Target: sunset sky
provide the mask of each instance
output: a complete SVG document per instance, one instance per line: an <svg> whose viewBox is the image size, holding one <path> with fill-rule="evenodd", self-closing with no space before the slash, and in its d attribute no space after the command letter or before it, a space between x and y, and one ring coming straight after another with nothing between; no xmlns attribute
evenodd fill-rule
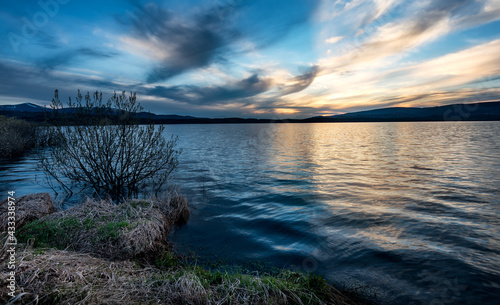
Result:
<svg viewBox="0 0 500 305"><path fill-rule="evenodd" d="M49 104L54 90L58 89L63 100L75 95L77 90L100 90L107 96L115 90L136 91L143 108L159 114L174 114L204 117L302 118L394 106L430 106L500 100L500 0L429 0L419 1L373 0L332 1L322 0L271 0L251 1L229 0L137 1L94 1L64 0L18 1L3 1L0 13L0 105L29 102L41 105Z"/></svg>

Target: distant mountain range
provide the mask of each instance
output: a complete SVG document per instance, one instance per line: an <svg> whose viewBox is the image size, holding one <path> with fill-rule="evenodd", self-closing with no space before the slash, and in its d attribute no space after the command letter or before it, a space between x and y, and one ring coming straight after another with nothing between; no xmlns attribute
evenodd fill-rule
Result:
<svg viewBox="0 0 500 305"><path fill-rule="evenodd" d="M485 102L483 103L457 104L433 107L394 107L349 113L340 115L316 117L305 119L305 121L322 122L368 122L391 121L455 121L460 120L471 121L500 120L500 102Z"/></svg>
<svg viewBox="0 0 500 305"><path fill-rule="evenodd" d="M4 105L0 106L0 111L3 112L43 112L45 108L38 105L30 103L22 103L24 104L10 105Z"/></svg>
<svg viewBox="0 0 500 305"><path fill-rule="evenodd" d="M189 116L171 115L159 115L146 112L142 112L138 114L138 118L145 122L152 122L160 124L196 124L231 123L275 123L294 122L298 123L319 122L384 122L409 121L477 121L500 120L500 102L484 102L486 103L457 104L434 107L394 107L377 109L330 116L320 116L303 119L287 119L277 120L265 119L221 118L202 118ZM30 103L24 103L16 105L6 105L0 106L0 115L25 119L31 121L45 121L45 112L51 112L51 109ZM71 113L73 109L64 110Z"/></svg>

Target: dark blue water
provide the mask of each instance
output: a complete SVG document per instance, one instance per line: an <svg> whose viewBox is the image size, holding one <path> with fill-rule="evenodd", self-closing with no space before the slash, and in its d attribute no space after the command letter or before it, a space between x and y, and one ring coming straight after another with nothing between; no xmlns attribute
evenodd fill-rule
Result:
<svg viewBox="0 0 500 305"><path fill-rule="evenodd" d="M169 125L166 133L179 135L179 146L184 149L175 181L189 198L193 209L189 224L177 229L171 237L180 251L193 250L204 258L217 257L236 262L259 259L279 266L321 273L334 282L360 287L362 291L376 295L385 304L497 304L500 296L500 122L443 122L438 123L266 124L232 125ZM2 189L14 189L20 194L47 190L33 183L32 178L36 174L34 156L27 157L0 166Z"/></svg>

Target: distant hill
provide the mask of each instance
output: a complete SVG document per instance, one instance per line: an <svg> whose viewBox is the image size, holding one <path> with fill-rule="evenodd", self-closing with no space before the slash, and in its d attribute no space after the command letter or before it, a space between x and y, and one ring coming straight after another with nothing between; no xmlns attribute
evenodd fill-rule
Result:
<svg viewBox="0 0 500 305"><path fill-rule="evenodd" d="M467 120L469 121L500 120L500 102L486 102L484 103L460 104L432 107L411 107L407 108L401 107L394 107L349 113L340 115L315 117L303 120L309 122L372 122L395 121L448 121Z"/></svg>
<svg viewBox="0 0 500 305"><path fill-rule="evenodd" d="M191 116L171 115L159 115L147 112L142 112L138 114L138 117L143 118L150 118L154 120L187 120L198 119L198 118Z"/></svg>
<svg viewBox="0 0 500 305"><path fill-rule="evenodd" d="M44 107L35 104L29 103L22 103L24 104L10 105L0 105L0 111L17 112L42 112L44 111Z"/></svg>
<svg viewBox="0 0 500 305"><path fill-rule="evenodd" d="M142 112L137 115L142 122L151 122L159 124L202 124L225 123L283 123L290 122L297 123L320 122L385 122L408 121L455 121L459 120L468 121L477 121L500 120L500 102L487 102L483 103L460 104L432 107L392 107L363 111L331 116L321 116L304 119L285 119L281 120L261 119L250 118L246 119L240 118L200 118L191 116L169 115L159 115L147 112ZM44 111L51 112L51 108L46 108L30 103L24 103L24 104L0 106L0 115L25 119L31 121L45 121ZM65 109L65 113L72 113L75 109Z"/></svg>

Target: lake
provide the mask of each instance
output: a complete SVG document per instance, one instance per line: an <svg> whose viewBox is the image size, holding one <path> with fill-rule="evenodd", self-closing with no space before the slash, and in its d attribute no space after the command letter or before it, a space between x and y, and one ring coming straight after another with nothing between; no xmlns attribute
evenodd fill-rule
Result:
<svg viewBox="0 0 500 305"><path fill-rule="evenodd" d="M175 230L171 238L179 251L193 251L203 258L217 258L237 262L260 260L282 267L320 273L337 284L343 284L377 296L385 304L496 304L500 296L500 128L500 122L416 122L411 123L236 124L232 125L167 125L165 133L178 135L183 151L175 181L190 200L192 214L188 224ZM17 195L50 190L34 183L36 155L31 155L0 165L0 182L4 192L13 188Z"/></svg>

